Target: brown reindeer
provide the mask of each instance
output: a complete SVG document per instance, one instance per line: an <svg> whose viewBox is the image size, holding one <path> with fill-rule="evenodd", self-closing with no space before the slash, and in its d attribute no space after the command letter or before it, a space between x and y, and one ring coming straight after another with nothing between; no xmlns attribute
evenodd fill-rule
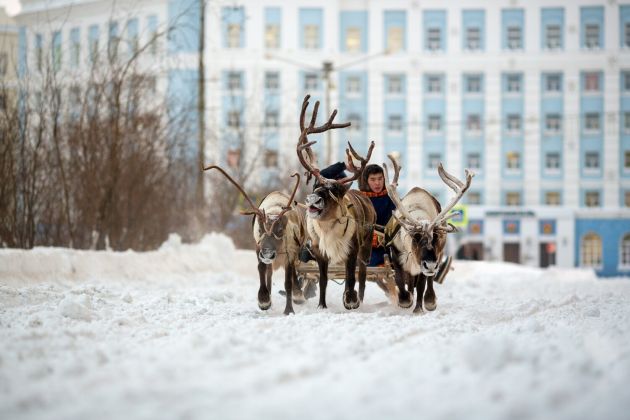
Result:
<svg viewBox="0 0 630 420"><path fill-rule="evenodd" d="M316 141L308 142L307 138L309 134L326 132L327 130L348 127L350 123L332 124L337 112L335 109L325 125L314 127L320 102L316 102L310 124L305 127L305 117L309 96L304 99L300 119L301 134L297 146L297 154L300 162L310 176L314 176L316 180L314 191L306 197L307 215L307 230L313 244L312 249L319 268L319 287L320 291L319 307L326 308L326 290L329 264L345 264L346 273L343 303L346 309L357 309L364 295L366 276L366 267L370 256L373 225L377 217L370 201L355 190L349 190L350 183L358 179L369 160L374 147L372 141L365 159L358 155L349 142L346 151L348 168L353 174L340 180L332 180L323 177L313 161L313 154L311 147ZM357 264L359 268L359 296L355 290L355 272ZM361 163L360 168L353 165L352 156Z"/></svg>
<svg viewBox="0 0 630 420"><path fill-rule="evenodd" d="M217 166L208 166L203 170L217 169L239 190L251 207L250 211L242 211L241 214L254 216L252 221L253 235L256 245L260 283L258 294L258 305L260 309L265 310L270 309L271 303L272 273L283 266L285 273L286 304L284 314L294 313L292 302L303 303L305 300L301 290L297 285L297 274L295 268L298 258L299 250L305 239L305 224L303 211L292 204L300 181L300 174L294 173L291 177L297 177L296 184L290 197L279 191L270 192L261 202L259 206L255 206L242 187L221 168Z"/></svg>
<svg viewBox="0 0 630 420"><path fill-rule="evenodd" d="M422 302L429 312L436 309L436 298L433 286L433 280L444 252L447 234L458 230L447 220L455 215L449 213L470 186L474 174L466 170L466 180L465 184L444 170L441 162L437 168L441 179L457 194L443 210L440 204L428 191L415 187L401 199L396 191L400 167L392 155L388 155L393 164L395 172L393 181L390 185L387 165L384 164L385 183L389 195L397 208L385 229L385 239L388 246L395 272L395 278L398 289L398 305L408 309L413 303L413 289L417 289L416 305L414 309L416 313L423 311Z"/></svg>

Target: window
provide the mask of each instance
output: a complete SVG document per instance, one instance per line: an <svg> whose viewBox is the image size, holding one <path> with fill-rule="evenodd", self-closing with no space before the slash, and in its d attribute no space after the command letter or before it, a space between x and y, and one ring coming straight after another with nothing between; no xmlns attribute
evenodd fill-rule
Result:
<svg viewBox="0 0 630 420"><path fill-rule="evenodd" d="M624 47L630 47L630 22L626 22L624 25Z"/></svg>
<svg viewBox="0 0 630 420"><path fill-rule="evenodd" d="M239 111L229 111L227 115L227 123L228 127L235 129L241 128L240 127L240 115Z"/></svg>
<svg viewBox="0 0 630 420"><path fill-rule="evenodd" d="M465 85L466 93L480 93L481 91L481 76L477 75L468 75L465 79Z"/></svg>
<svg viewBox="0 0 630 420"><path fill-rule="evenodd" d="M228 75L228 89L231 90L241 90L242 88L242 76L240 72L229 72Z"/></svg>
<svg viewBox="0 0 630 420"><path fill-rule="evenodd" d="M393 26L388 28L387 35L387 48L388 52L393 53L397 52L403 49L403 28L401 27Z"/></svg>
<svg viewBox="0 0 630 420"><path fill-rule="evenodd" d="M441 49L441 28L428 28L427 33L426 46L427 50L432 51L437 51Z"/></svg>
<svg viewBox="0 0 630 420"><path fill-rule="evenodd" d="M233 168L238 168L240 164L241 153L241 149L232 149L227 151L227 163L228 167Z"/></svg>
<svg viewBox="0 0 630 420"><path fill-rule="evenodd" d="M585 24L585 44L586 48L591 49L600 48L600 28L598 24Z"/></svg>
<svg viewBox="0 0 630 420"><path fill-rule="evenodd" d="M517 152L508 152L506 156L506 168L509 170L515 171L520 170L521 165L520 158L520 154Z"/></svg>
<svg viewBox="0 0 630 420"><path fill-rule="evenodd" d="M627 267L630 266L630 234L625 234L621 242L620 257L620 263L623 267Z"/></svg>
<svg viewBox="0 0 630 420"><path fill-rule="evenodd" d="M547 25L545 32L545 47L552 50L561 48L561 27L558 25Z"/></svg>
<svg viewBox="0 0 630 420"><path fill-rule="evenodd" d="M466 159L466 167L469 169L474 170L478 170L481 168L480 155L479 153L468 153Z"/></svg>
<svg viewBox="0 0 630 420"><path fill-rule="evenodd" d="M77 85L72 85L69 90L69 95L70 107L73 113L78 113L81 106L81 90L79 86Z"/></svg>
<svg viewBox="0 0 630 420"><path fill-rule="evenodd" d="M308 91L317 90L318 90L319 86L318 81L318 74L309 73L304 75L304 90Z"/></svg>
<svg viewBox="0 0 630 420"><path fill-rule="evenodd" d="M8 54L5 52L1 52L0 55L0 76L5 76L7 72L8 64Z"/></svg>
<svg viewBox="0 0 630 420"><path fill-rule="evenodd" d="M390 115L388 119L388 130L391 132L401 132L402 130L402 116L398 115Z"/></svg>
<svg viewBox="0 0 630 420"><path fill-rule="evenodd" d="M630 72L624 72L622 75L623 80L622 83L622 88L624 92L630 92Z"/></svg>
<svg viewBox="0 0 630 420"><path fill-rule="evenodd" d="M582 266L591 267L597 267L601 266L602 262L602 243L601 239L597 234L593 233L589 233L582 238L581 249L581 260Z"/></svg>
<svg viewBox="0 0 630 420"><path fill-rule="evenodd" d="M349 52L357 52L361 51L361 29L358 27L348 27L346 34L346 50Z"/></svg>
<svg viewBox="0 0 630 420"><path fill-rule="evenodd" d="M517 114L509 114L507 117L507 132L510 133L514 134L515 133L519 133L521 129L521 116Z"/></svg>
<svg viewBox="0 0 630 420"><path fill-rule="evenodd" d="M89 49L90 59L92 63L96 63L98 61L99 51L99 29L98 25L91 25L89 28Z"/></svg>
<svg viewBox="0 0 630 420"><path fill-rule="evenodd" d="M550 93L556 92L560 92L561 90L561 76L558 74L547 74L545 77L545 92Z"/></svg>
<svg viewBox="0 0 630 420"><path fill-rule="evenodd" d="M278 49L280 46L280 29L279 25L275 24L267 24L265 27L265 47L268 49Z"/></svg>
<svg viewBox="0 0 630 420"><path fill-rule="evenodd" d="M71 39L70 48L70 59L72 67L78 67L80 60L80 34L78 28L73 28L70 33L70 41Z"/></svg>
<svg viewBox="0 0 630 420"><path fill-rule="evenodd" d="M468 116L467 114L466 125L466 131L469 133L479 133L481 132L481 128L480 115L478 114L469 114Z"/></svg>
<svg viewBox="0 0 630 420"><path fill-rule="evenodd" d="M56 71L60 70L62 62L62 56L61 35L61 31L57 31L53 33L52 40L52 49L53 69Z"/></svg>
<svg viewBox="0 0 630 420"><path fill-rule="evenodd" d="M304 49L320 49L320 44L319 25L308 24L304 26Z"/></svg>
<svg viewBox="0 0 630 420"><path fill-rule="evenodd" d="M554 153L547 153L545 156L545 168L548 170L552 171L556 171L560 169L560 157L559 153L552 152Z"/></svg>
<svg viewBox="0 0 630 420"><path fill-rule="evenodd" d="M138 51L139 47L138 24L137 19L130 19L127 23L127 32L129 51L129 55L131 56L135 55Z"/></svg>
<svg viewBox="0 0 630 420"><path fill-rule="evenodd" d="M545 117L545 131L548 133L552 134L556 134L560 132L561 130L561 122L560 118L561 118L559 114L547 114Z"/></svg>
<svg viewBox="0 0 630 420"><path fill-rule="evenodd" d="M361 80L359 77L355 76L351 76L347 78L346 91L346 93L351 94L357 94L361 92Z"/></svg>
<svg viewBox="0 0 630 420"><path fill-rule="evenodd" d="M278 152L274 150L266 150L264 156L264 164L265 168L277 168L278 166Z"/></svg>
<svg viewBox="0 0 630 420"><path fill-rule="evenodd" d="M481 195L479 192L475 191L469 191L467 194L467 203L470 205L480 205L481 203Z"/></svg>
<svg viewBox="0 0 630 420"><path fill-rule="evenodd" d="M274 110L267 110L265 113L264 127L269 128L278 128L279 126L279 116L278 111Z"/></svg>
<svg viewBox="0 0 630 420"><path fill-rule="evenodd" d="M624 194L624 203L625 207L630 207L630 191L625 191Z"/></svg>
<svg viewBox="0 0 630 420"><path fill-rule="evenodd" d="M561 204L560 199L560 192L554 191L549 191L545 193L545 204L548 205L554 206L558 206Z"/></svg>
<svg viewBox="0 0 630 420"><path fill-rule="evenodd" d="M402 93L403 85L402 76L396 75L392 76L388 76L387 91L387 93L394 94Z"/></svg>
<svg viewBox="0 0 630 420"><path fill-rule="evenodd" d="M428 169L433 170L433 169L437 169L442 159L441 160L441 155L437 153L432 153L428 155Z"/></svg>
<svg viewBox="0 0 630 420"><path fill-rule="evenodd" d="M585 206L588 207L599 207L600 205L600 195L599 191L586 191L585 194Z"/></svg>
<svg viewBox="0 0 630 420"><path fill-rule="evenodd" d="M35 39L35 58L37 70L41 72L43 69L43 36L40 34L36 34Z"/></svg>
<svg viewBox="0 0 630 420"><path fill-rule="evenodd" d="M626 133L630 133L630 112L624 112L623 117L623 122L624 132Z"/></svg>
<svg viewBox="0 0 630 420"><path fill-rule="evenodd" d="M591 170L599 170L600 166L600 163L599 152L586 152L585 155L585 168Z"/></svg>
<svg viewBox="0 0 630 420"><path fill-rule="evenodd" d="M507 78L507 92L510 93L517 93L521 92L521 79L520 75L508 75Z"/></svg>
<svg viewBox="0 0 630 420"><path fill-rule="evenodd" d="M349 130L354 131L360 131L361 129L361 116L355 113L353 113L348 115L348 119L347 120L351 123L350 127L348 127Z"/></svg>
<svg viewBox="0 0 630 420"><path fill-rule="evenodd" d="M118 60L118 53L120 41L120 38L118 30L118 22L110 22L109 25L108 51L108 56L110 61L114 62Z"/></svg>
<svg viewBox="0 0 630 420"><path fill-rule="evenodd" d="M630 170L630 151L625 151L624 154L624 170Z"/></svg>
<svg viewBox="0 0 630 420"><path fill-rule="evenodd" d="M274 90L274 91L279 89L279 73L277 72L268 72L266 73L265 74L265 89L270 90Z"/></svg>
<svg viewBox="0 0 630 420"><path fill-rule="evenodd" d="M6 97L6 95L2 94L0 94L0 111L5 111L7 106Z"/></svg>
<svg viewBox="0 0 630 420"><path fill-rule="evenodd" d="M585 92L589 92L591 93L600 91L600 73L596 72L588 72L584 74L584 88Z"/></svg>
<svg viewBox="0 0 630 420"><path fill-rule="evenodd" d="M522 38L521 27L517 26L511 26L507 28L507 35L508 39L507 41L508 49L515 50L522 49Z"/></svg>
<svg viewBox="0 0 630 420"><path fill-rule="evenodd" d="M158 37L159 39L157 28L157 15L151 15L147 17L147 25L149 40L149 53L153 56L157 56L158 46Z"/></svg>
<svg viewBox="0 0 630 420"><path fill-rule="evenodd" d="M520 192L507 192L506 195L506 205L509 206L520 206L521 204L521 196Z"/></svg>
<svg viewBox="0 0 630 420"><path fill-rule="evenodd" d="M441 127L442 123L440 115L429 115L428 118L428 122L427 129L429 133L438 133L441 131Z"/></svg>
<svg viewBox="0 0 630 420"><path fill-rule="evenodd" d="M436 76L435 75L431 76L427 76L427 93L436 94L441 93L442 91L442 81L440 76Z"/></svg>
<svg viewBox="0 0 630 420"><path fill-rule="evenodd" d="M471 50L481 50L480 33L480 28L476 27L468 27L466 30L466 49Z"/></svg>
<svg viewBox="0 0 630 420"><path fill-rule="evenodd" d="M236 23L231 23L227 25L227 48L240 48L241 44L241 33L242 29L240 24Z"/></svg>
<svg viewBox="0 0 630 420"><path fill-rule="evenodd" d="M591 132L599 132L600 128L600 114L598 113L586 113L585 116L585 130Z"/></svg>

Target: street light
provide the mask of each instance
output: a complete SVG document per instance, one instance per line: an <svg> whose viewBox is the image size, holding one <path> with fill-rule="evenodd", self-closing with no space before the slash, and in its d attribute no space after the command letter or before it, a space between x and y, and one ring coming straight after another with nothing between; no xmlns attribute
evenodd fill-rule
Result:
<svg viewBox="0 0 630 420"><path fill-rule="evenodd" d="M314 67L314 66L287 58L268 53L264 54L266 59L273 59L285 62L301 68L313 71L320 71L322 79L324 83L325 96L326 119L331 115L330 96L332 88L331 73L334 71L343 69L349 67L383 56L391 54L389 50L385 50L383 51L372 55L368 55L356 60L339 65L335 67L333 61L323 61L321 68ZM326 132L326 161L329 165L332 159L332 148L331 129Z"/></svg>

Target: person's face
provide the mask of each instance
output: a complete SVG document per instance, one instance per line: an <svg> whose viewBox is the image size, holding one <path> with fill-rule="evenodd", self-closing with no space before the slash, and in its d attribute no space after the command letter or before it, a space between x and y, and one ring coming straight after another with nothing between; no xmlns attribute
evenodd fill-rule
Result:
<svg viewBox="0 0 630 420"><path fill-rule="evenodd" d="M367 179L368 185L371 191L375 193L379 193L383 190L384 186L384 178L383 174L379 173L375 174L370 174Z"/></svg>

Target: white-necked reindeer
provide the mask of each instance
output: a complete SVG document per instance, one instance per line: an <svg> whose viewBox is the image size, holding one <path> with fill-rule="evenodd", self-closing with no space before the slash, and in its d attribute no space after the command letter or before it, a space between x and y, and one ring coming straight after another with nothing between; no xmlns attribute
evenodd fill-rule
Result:
<svg viewBox="0 0 630 420"><path fill-rule="evenodd" d="M204 168L204 170L217 169L239 190L251 207L251 210L241 212L242 215L254 215L252 223L253 235L256 245L260 283L258 294L258 305L260 309L265 310L269 309L271 305L272 273L283 266L285 273L286 304L284 314L294 313L292 302L303 303L305 300L301 290L297 285L297 274L295 268L298 258L299 251L305 239L305 223L303 210L294 205L293 201L300 182L300 177L298 173L294 173L291 177L297 177L296 184L290 197L284 193L277 191L272 192L263 199L259 206L255 206L243 188L221 168L215 165Z"/></svg>
<svg viewBox="0 0 630 420"><path fill-rule="evenodd" d="M417 292L416 305L413 312L423 312L423 305L429 312L436 308L436 298L433 286L433 280L438 271L439 263L442 259L448 233L454 232L458 229L447 221L455 214L448 214L470 186L474 174L466 169L466 184L444 170L441 162L438 167L439 177L457 194L443 210L437 199L427 191L418 187L413 188L401 199L397 192L397 188L400 166L392 155L388 155L394 167L395 175L392 183L389 183L388 165L384 164L385 183L388 194L397 207L385 230L385 240L392 258L392 264L395 270L395 278L398 289L398 305L408 309L413 303L413 291L415 286Z"/></svg>
<svg viewBox="0 0 630 420"><path fill-rule="evenodd" d="M327 130L348 127L350 123L332 124L337 112L336 109L325 124L315 127L319 102L315 104L310 124L305 127L305 117L309 96L307 95L303 102L300 118L301 133L297 146L297 153L299 160L308 173L316 178L317 183L313 192L306 197L307 215L307 230L313 244L312 250L319 267L319 307L326 308L326 290L329 264L345 264L346 273L343 303L346 309L357 309L364 295L366 276L366 267L371 251L373 225L376 219L376 214L371 202L358 191L349 189L350 182L358 179L370 158L374 145L372 141L366 159L358 155L348 142L347 165L352 175L339 180L331 180L321 176L320 171L315 165L311 148L315 141L308 142L307 135L315 133L321 133ZM358 263L359 270L359 296L355 290L355 271ZM351 155L362 163L359 168L354 165Z"/></svg>

